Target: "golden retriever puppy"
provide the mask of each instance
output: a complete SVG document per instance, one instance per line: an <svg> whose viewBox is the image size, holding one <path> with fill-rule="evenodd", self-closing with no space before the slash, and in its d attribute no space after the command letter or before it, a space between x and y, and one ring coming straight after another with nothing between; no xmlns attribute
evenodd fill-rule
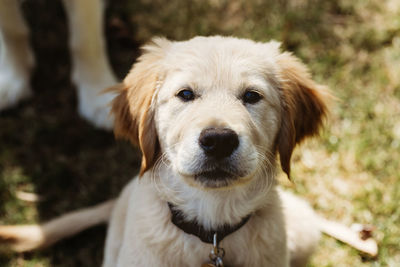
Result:
<svg viewBox="0 0 400 267"><path fill-rule="evenodd" d="M294 147L305 138L316 134L326 113L325 90L312 80L305 66L290 53L281 52L277 42L257 43L249 40L217 36L213 37L198 37L182 42L173 42L158 37L143 48L143 54L122 83L110 90L118 93L112 104L116 136L128 139L140 148L143 155L140 174L127 185L116 202L108 202L97 207L70 214L41 226L0 226L0 238L14 240L14 247L20 251L48 245L63 237L110 218L103 263L104 267L125 266L235 266L258 266L263 267L304 266L319 240L320 230L334 232L330 224L318 217L306 203L293 195L278 189L275 179L278 153L282 170L290 177L290 160ZM344 236L352 236L346 229Z"/></svg>
<svg viewBox="0 0 400 267"><path fill-rule="evenodd" d="M217 250L223 247L225 254L212 256L214 265L218 266L218 260L229 266L289 266L290 262L304 264L319 239L319 229L311 209L301 201L277 191L275 183L276 157L279 152L282 169L290 176L290 158L295 145L306 137L317 133L326 112L322 89L310 77L305 67L289 53L280 53L278 42L258 43L248 40L224 37L198 37L185 42L171 42L164 39L154 39L153 43L144 47L144 52L123 82L115 88L119 95L114 100L112 110L115 117L115 132L117 136L129 139L142 150L143 156L139 179L134 179L124 190L113 210L106 244L104 266L199 266L208 261L215 233Z"/></svg>

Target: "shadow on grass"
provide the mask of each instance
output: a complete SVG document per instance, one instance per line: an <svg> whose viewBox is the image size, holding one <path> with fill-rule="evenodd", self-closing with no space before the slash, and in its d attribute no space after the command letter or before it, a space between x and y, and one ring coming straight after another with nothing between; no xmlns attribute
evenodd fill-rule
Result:
<svg viewBox="0 0 400 267"><path fill-rule="evenodd" d="M40 221L44 221L71 210L95 204L116 196L127 181L136 174L140 160L139 153L126 142L116 142L112 133L96 129L80 118L77 112L75 91L70 80L70 63L67 41L68 36L65 15L60 1L47 0L27 1L22 6L31 29L32 44L34 48L37 65L32 78L34 97L14 108L0 113L0 173L18 169L24 178L19 181L10 181L13 189L32 190L43 199L37 203L37 212ZM22 257L35 263L39 259L48 258L50 266L100 266L106 226L99 226L41 252L26 253ZM110 35L110 49L114 50L112 59L119 76L124 76L135 59L138 45L128 39L122 39L113 32ZM16 214L26 207L34 209L34 205L16 199L9 185L3 180L0 195L0 217L9 223L26 223L27 221ZM0 265L5 266L18 263L16 254L1 255ZM111 30L118 32L112 25Z"/></svg>

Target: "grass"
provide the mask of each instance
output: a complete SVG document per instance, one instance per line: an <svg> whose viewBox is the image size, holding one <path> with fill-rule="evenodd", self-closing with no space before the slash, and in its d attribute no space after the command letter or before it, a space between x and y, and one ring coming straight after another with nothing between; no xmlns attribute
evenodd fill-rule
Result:
<svg viewBox="0 0 400 267"><path fill-rule="evenodd" d="M375 225L374 237L379 241L380 253L376 259L365 258L353 249L330 238L324 237L309 266L400 266L400 210L397 203L400 198L400 174L399 170L400 143L400 3L395 0L346 1L342 0L303 0L275 1L245 0L169 1L154 0L112 1L108 9L106 26L111 60L118 75L122 78L138 54L138 46L155 35L162 35L175 40L183 40L196 35L222 34L249 38L259 41L280 40L284 49L291 50L307 64L318 82L328 85L338 100L331 108L332 114L320 138L307 142L297 149L293 159L293 183L289 183L284 177L279 177L283 186L306 198L321 215L350 225L354 222ZM123 185L136 173L140 159L139 154L126 143L114 141L112 134L93 129L76 114L76 100L69 77L70 65L66 44L67 36L65 17L59 1L49 0L25 1L22 6L32 29L32 40L37 56L38 65L32 82L36 96L16 108L0 113L0 223L27 223L43 221L70 210L100 202L118 194ZM99 226L43 251L23 254L4 253L0 255L0 266L100 266L105 227ZM14 194L20 190L37 193L42 201L35 203L22 202Z"/></svg>

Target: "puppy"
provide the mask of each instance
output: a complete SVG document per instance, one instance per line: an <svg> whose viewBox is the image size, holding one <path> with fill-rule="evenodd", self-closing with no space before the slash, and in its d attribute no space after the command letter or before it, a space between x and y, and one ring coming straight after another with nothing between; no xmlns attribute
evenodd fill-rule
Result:
<svg viewBox="0 0 400 267"><path fill-rule="evenodd" d="M72 59L72 77L77 89L79 114L99 128L112 129L112 117L110 117L108 104L112 98L112 94L100 94L101 90L116 83L116 79L112 71L106 55L103 31L104 0L63 0L69 24L70 34L70 47ZM30 88L30 77L31 71L34 66L34 55L29 43L29 30L24 20L17 0L1 0L0 5L0 111L12 106L33 94Z"/></svg>
<svg viewBox="0 0 400 267"><path fill-rule="evenodd" d="M123 190L116 202L109 202L94 208L70 214L41 226L0 226L0 238L14 242L14 247L20 251L48 245L63 237L110 218L105 248L103 266L203 266L287 266L304 266L319 240L323 220L316 216L305 202L278 189L275 180L278 154L282 169L290 178L290 160L294 147L307 137L317 134L327 110L325 100L326 90L312 80L305 66L290 53L281 52L277 42L257 43L249 40L217 36L213 37L198 37L182 42L173 42L158 37L143 48L143 54L122 83L110 89L117 94L112 103L116 136L127 139L140 148L143 155L139 177L133 179Z"/></svg>
<svg viewBox="0 0 400 267"><path fill-rule="evenodd" d="M106 244L104 266L200 266L208 260L213 234L217 233L218 245L226 251L222 262L229 266L286 266L299 262L304 263L318 240L319 234L312 212L306 205L278 192L275 185L276 157L279 152L282 169L290 176L290 158L295 145L307 137L317 133L326 112L322 87L312 81L305 67L289 53L280 53L278 42L258 43L242 39L218 37L198 37L185 42L171 42L164 39L154 39L153 43L144 47L144 52L121 85L114 89L120 94L114 100L112 110L115 117L115 132L117 136L129 139L142 150L143 156L139 180L135 179L125 188L112 213ZM237 229L225 236L224 228ZM185 229L187 224L195 226L193 231ZM289 251L290 246L297 251ZM282 199L289 201L282 204Z"/></svg>

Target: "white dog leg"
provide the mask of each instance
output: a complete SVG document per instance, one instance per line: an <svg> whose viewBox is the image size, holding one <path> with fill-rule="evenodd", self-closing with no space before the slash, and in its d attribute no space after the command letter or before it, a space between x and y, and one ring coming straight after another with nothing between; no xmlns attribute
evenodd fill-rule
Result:
<svg viewBox="0 0 400 267"><path fill-rule="evenodd" d="M17 0L1 0L0 3L0 110L13 106L21 100L30 96L32 92L30 88L30 72L34 64L33 54L29 44L29 32L21 13L18 2Z"/></svg>
<svg viewBox="0 0 400 267"><path fill-rule="evenodd" d="M109 64L106 54L104 35L103 34L104 4L102 0L63 0L66 9L69 22L70 36L70 46L73 65L72 76L77 88L80 114L95 125L102 128L111 129L113 121L109 114L109 103L113 97L112 93L102 94L102 90L112 85L116 84L116 80Z"/></svg>

